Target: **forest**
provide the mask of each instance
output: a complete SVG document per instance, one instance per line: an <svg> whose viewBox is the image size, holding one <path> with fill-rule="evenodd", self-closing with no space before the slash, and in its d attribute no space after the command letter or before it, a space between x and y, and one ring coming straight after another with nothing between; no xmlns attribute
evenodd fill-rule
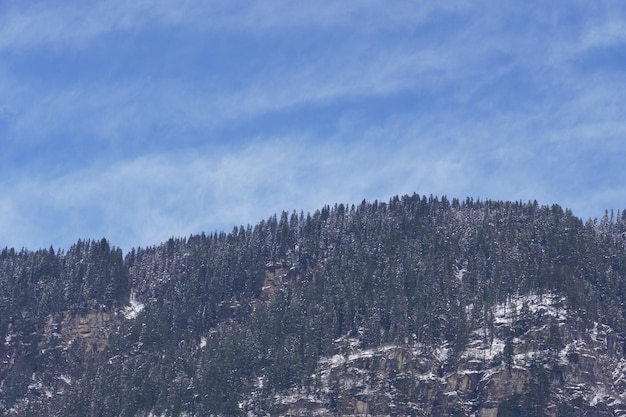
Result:
<svg viewBox="0 0 626 417"><path fill-rule="evenodd" d="M567 209L530 202L463 200L414 194L394 197L387 202L328 205L312 213L283 212L253 225L235 227L232 231L177 237L152 247L136 248L125 254L106 240L81 240L66 250L50 248L33 251L4 248L0 254L0 343L0 415L110 416L187 415L246 415L240 404L254 396L258 416L269 407L266 400L282 390L293 388L314 392L320 385L315 373L320 361L336 354L338 340L356 339L361 349L390 345L436 347L444 343L450 347L449 369L454 367L476 328L494 329L494 307L525 294L557 294L587 325L596 322L609 326L623 338L626 333L626 212L606 212L600 219L583 221ZM142 308L130 318L123 316L132 296ZM547 343L560 344L558 331ZM81 330L84 322L101 330ZM327 406L333 408L331 394Z"/></svg>

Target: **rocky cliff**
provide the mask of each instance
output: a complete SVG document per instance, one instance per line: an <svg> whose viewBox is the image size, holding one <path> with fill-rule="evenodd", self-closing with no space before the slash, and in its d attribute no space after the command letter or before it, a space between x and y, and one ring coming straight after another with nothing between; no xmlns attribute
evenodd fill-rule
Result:
<svg viewBox="0 0 626 417"><path fill-rule="evenodd" d="M465 348L458 353L446 344L434 349L418 344L412 346L393 344L361 350L359 338L344 338L336 340L337 354L321 359L313 377L315 381L310 387L278 392L268 401L262 396L262 381L256 393L243 406L251 415L302 416L468 416L484 417L541 415L554 416L626 416L626 361L623 355L623 340L607 326L585 321L577 312L570 312L564 306L563 300L553 295L514 297L488 312L492 319L491 326L473 331Z"/></svg>

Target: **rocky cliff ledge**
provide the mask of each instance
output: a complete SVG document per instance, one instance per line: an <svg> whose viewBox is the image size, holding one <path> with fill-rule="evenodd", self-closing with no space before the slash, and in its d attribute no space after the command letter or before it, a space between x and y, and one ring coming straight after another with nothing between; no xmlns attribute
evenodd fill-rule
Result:
<svg viewBox="0 0 626 417"><path fill-rule="evenodd" d="M488 417L545 415L550 416L626 416L626 361L623 356L622 342L609 327L585 321L583 314L569 312L560 298L549 295L513 298L487 313L486 327L472 331L464 348L456 351L446 344L434 349L419 345L389 345L371 349L362 349L359 338L336 339L337 355L319 360L312 389L297 389L275 393L269 403L261 403L256 399L268 396L255 395L240 406L255 415L308 416L465 416ZM260 380L258 393L264 389Z"/></svg>

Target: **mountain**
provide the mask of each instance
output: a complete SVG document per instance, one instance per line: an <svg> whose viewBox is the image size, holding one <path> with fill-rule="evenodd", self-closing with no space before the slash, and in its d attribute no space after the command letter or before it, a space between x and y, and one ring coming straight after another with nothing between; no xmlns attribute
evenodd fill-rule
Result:
<svg viewBox="0 0 626 417"><path fill-rule="evenodd" d="M624 357L626 258L626 211L585 222L557 205L541 206L537 203L461 200L413 195L382 202L327 206L311 214L284 212L252 226L235 228L229 233L199 234L124 253L106 240L78 242L66 251L50 249L30 251L5 248L0 254L0 343L0 414L11 416L286 416L545 416L626 416L626 361Z"/></svg>

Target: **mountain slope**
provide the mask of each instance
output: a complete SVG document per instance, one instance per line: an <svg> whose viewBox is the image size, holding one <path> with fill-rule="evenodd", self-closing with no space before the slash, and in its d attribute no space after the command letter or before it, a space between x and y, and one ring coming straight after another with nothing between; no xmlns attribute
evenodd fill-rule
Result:
<svg viewBox="0 0 626 417"><path fill-rule="evenodd" d="M374 416L406 415L463 416L507 416L554 415L573 416L606 415L617 416L626 415L626 406L623 402L626 385L626 360L623 356L621 338L609 327L595 323L588 329L582 319L565 308L564 299L548 294L515 297L491 310L494 320L491 329L484 327L473 331L465 348L455 356L447 344L437 347L423 345L389 344L362 350L358 338L336 340L338 350L335 355L320 360L315 372L316 384L280 391L269 399L256 391L244 406L256 415L329 416L369 415Z"/></svg>
<svg viewBox="0 0 626 417"><path fill-rule="evenodd" d="M286 415L338 415L361 414L384 415L612 415L621 413L622 349L626 312L623 301L626 272L626 212L586 224L559 206L540 206L536 203L461 201L415 195L391 198L390 202L328 207L311 214L283 213L253 226L235 228L231 233L201 234L133 250L125 256L106 241L79 242L66 253L50 249L32 252L5 249L0 256L0 334L5 342L0 348L0 411L8 415Z"/></svg>

